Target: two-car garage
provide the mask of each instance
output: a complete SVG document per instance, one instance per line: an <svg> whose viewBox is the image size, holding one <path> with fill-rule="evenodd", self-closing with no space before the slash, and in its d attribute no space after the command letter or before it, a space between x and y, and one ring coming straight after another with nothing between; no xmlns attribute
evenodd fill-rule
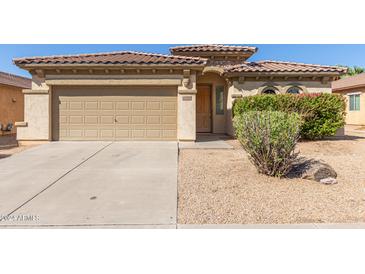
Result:
<svg viewBox="0 0 365 274"><path fill-rule="evenodd" d="M177 140L177 87L170 86L166 87L148 86L133 87L123 86L53 86L52 91L52 140Z"/></svg>
<svg viewBox="0 0 365 274"><path fill-rule="evenodd" d="M19 141L96 141L151 140L192 141L196 140L196 87L197 75L203 71L208 61L206 58L188 56L172 55L126 51L18 58L13 61L18 67L28 70L32 76L32 88L24 91L24 121L17 122L17 137Z"/></svg>

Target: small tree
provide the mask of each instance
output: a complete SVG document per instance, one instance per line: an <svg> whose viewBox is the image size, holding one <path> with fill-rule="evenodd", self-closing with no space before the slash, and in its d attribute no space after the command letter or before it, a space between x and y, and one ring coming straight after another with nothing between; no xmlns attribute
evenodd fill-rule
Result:
<svg viewBox="0 0 365 274"><path fill-rule="evenodd" d="M234 125L238 139L249 156L251 162L255 165L259 172L271 176L281 177L287 174L298 154L294 151L299 137L301 121L299 114L295 113L289 113L274 111L251 111L240 114L234 117Z"/></svg>
<svg viewBox="0 0 365 274"><path fill-rule="evenodd" d="M343 78L347 77L352 76L363 73L365 72L365 68L357 66L350 67L348 66L340 66L342 67L346 67L348 69L346 74L342 75L341 78Z"/></svg>

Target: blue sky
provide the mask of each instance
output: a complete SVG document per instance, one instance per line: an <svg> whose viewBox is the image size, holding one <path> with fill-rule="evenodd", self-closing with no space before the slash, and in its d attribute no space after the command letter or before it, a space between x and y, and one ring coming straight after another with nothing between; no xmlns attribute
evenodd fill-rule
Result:
<svg viewBox="0 0 365 274"><path fill-rule="evenodd" d="M259 49L257 53L249 59L250 61L263 60L274 60L299 62L328 65L334 65L339 64L351 66L355 65L365 67L365 45L283 45L279 44L269 45L250 44L250 46L257 46ZM140 44L136 45L128 44L119 45L115 44L107 45L55 45L0 45L0 71L3 71L25 76L29 76L28 72L18 68L12 63L12 58L35 56L65 54L90 53L110 51L130 50L168 54L169 47L176 46L175 44Z"/></svg>

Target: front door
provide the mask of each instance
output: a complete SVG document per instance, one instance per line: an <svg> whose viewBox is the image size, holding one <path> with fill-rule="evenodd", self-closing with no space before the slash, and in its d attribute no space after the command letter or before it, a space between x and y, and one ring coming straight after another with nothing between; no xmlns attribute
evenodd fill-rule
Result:
<svg viewBox="0 0 365 274"><path fill-rule="evenodd" d="M207 132L211 132L211 87L208 85L200 85L197 87L196 106L196 131L199 133Z"/></svg>

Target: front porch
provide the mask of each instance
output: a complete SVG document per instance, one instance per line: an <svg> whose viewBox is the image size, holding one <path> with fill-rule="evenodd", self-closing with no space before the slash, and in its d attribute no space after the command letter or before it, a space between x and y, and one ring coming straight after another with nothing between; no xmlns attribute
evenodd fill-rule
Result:
<svg viewBox="0 0 365 274"><path fill-rule="evenodd" d="M227 109L228 88L226 79L215 73L210 72L198 75L197 76L196 112L196 134L205 133L224 134L228 134L226 125L228 120L231 120L231 116L227 114Z"/></svg>

